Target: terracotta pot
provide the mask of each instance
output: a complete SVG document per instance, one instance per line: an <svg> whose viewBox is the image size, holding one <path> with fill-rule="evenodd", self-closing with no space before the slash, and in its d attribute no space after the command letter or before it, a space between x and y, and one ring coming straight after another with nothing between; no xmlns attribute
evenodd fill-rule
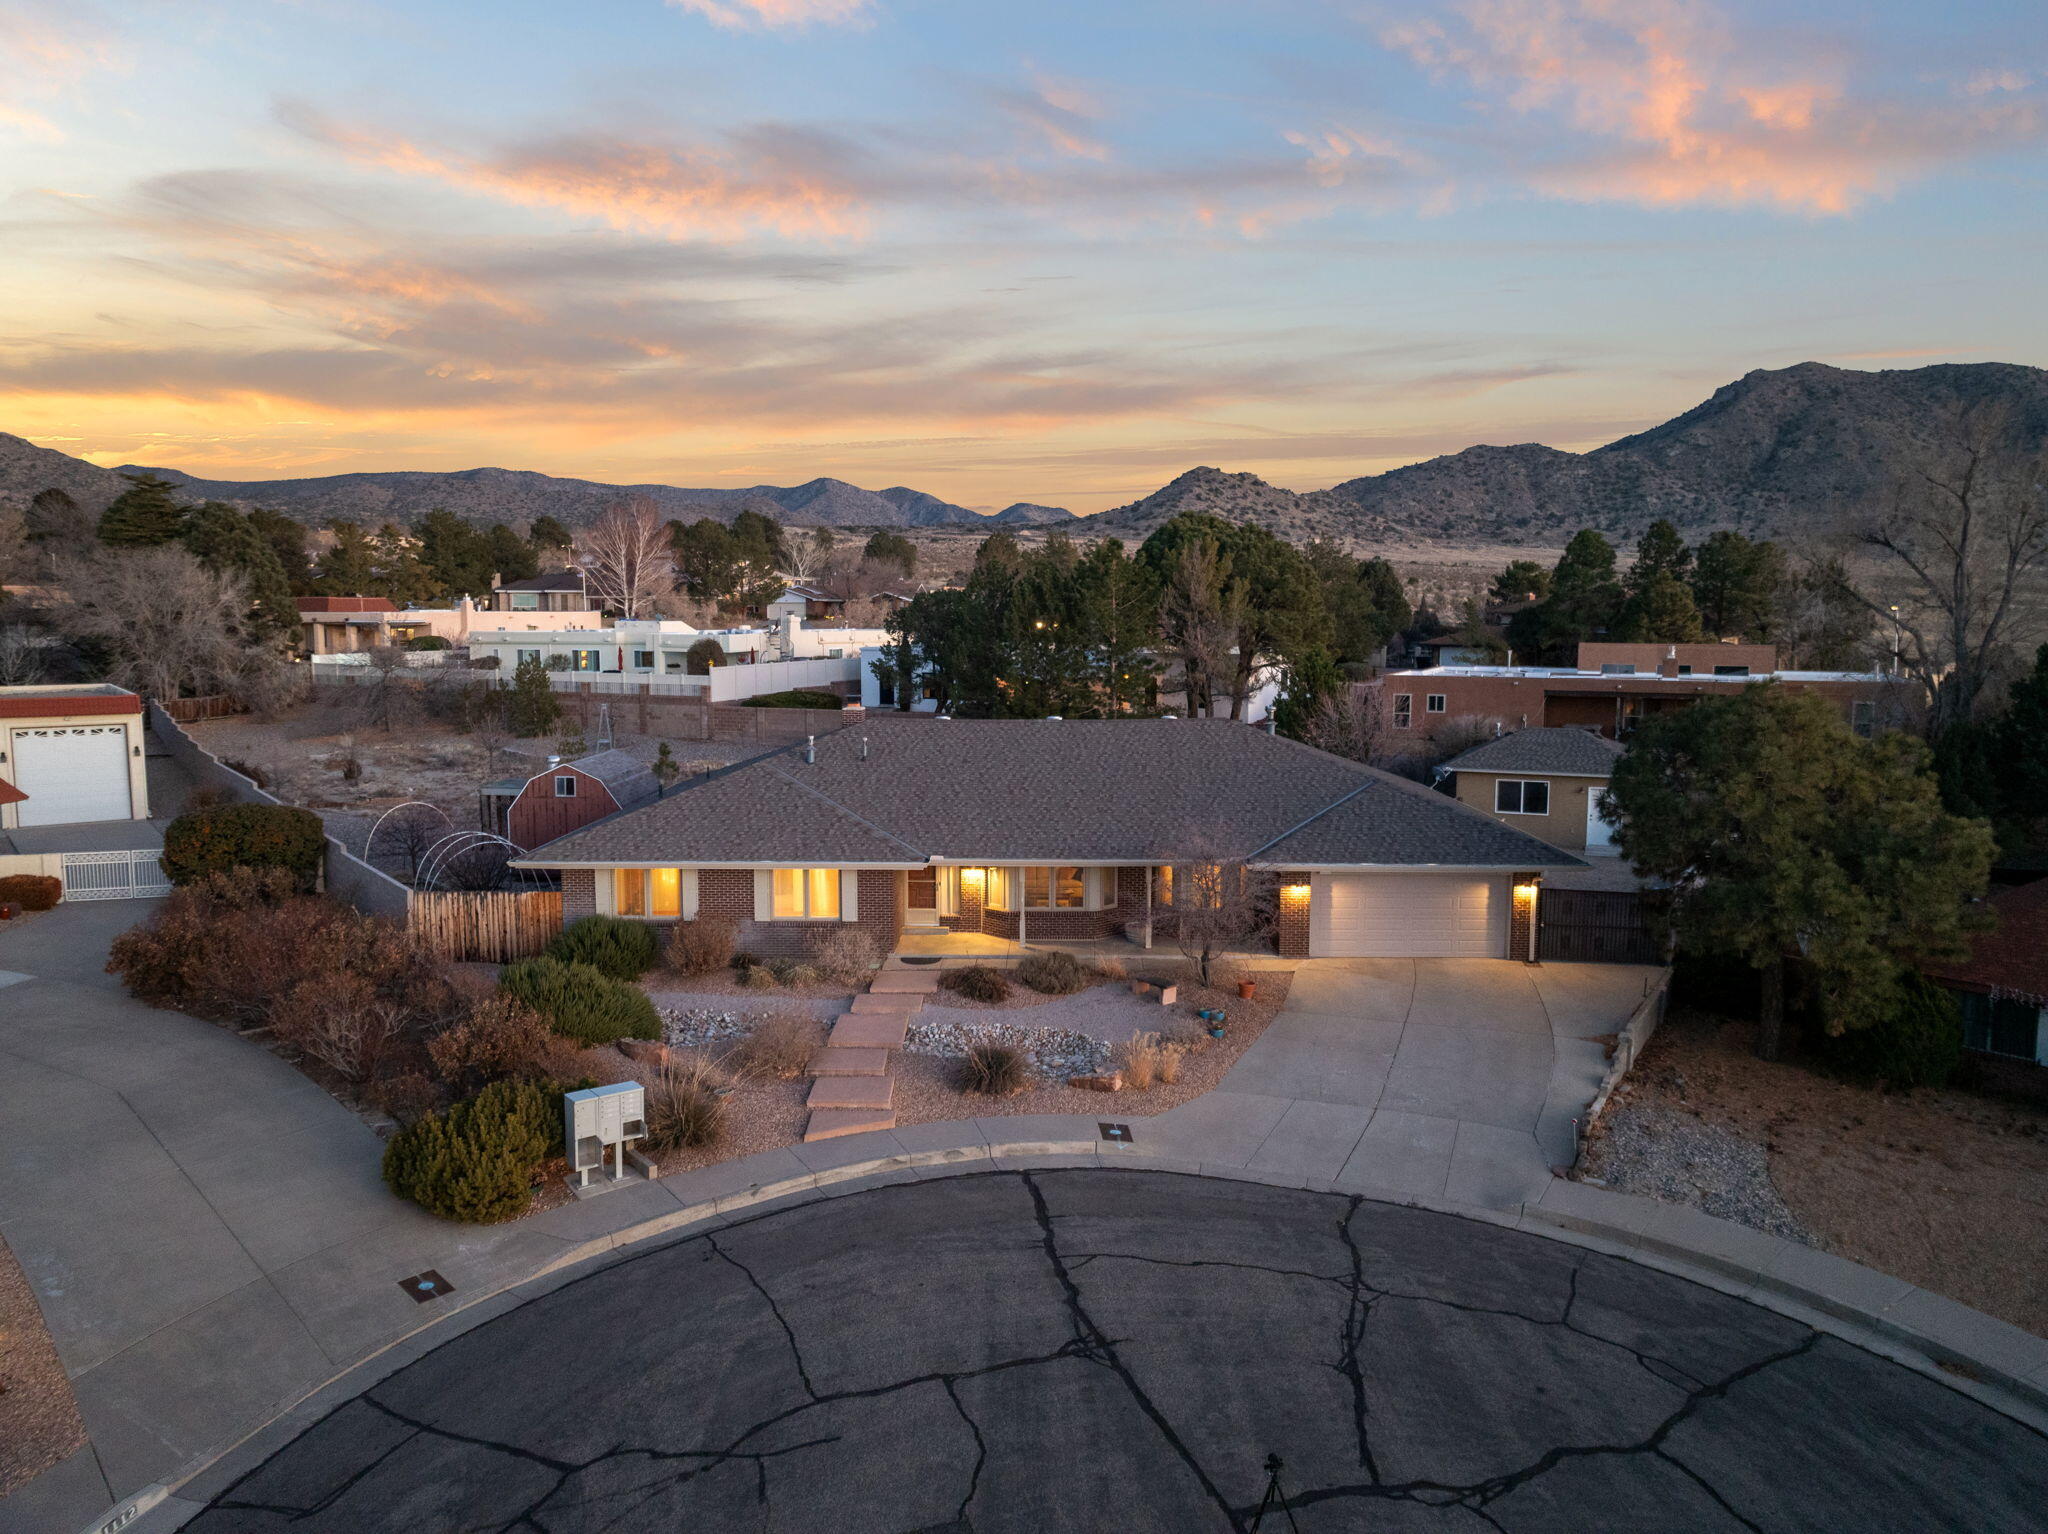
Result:
<svg viewBox="0 0 2048 1534"><path fill-rule="evenodd" d="M1250 980L1241 980L1238 984L1238 994L1240 998L1248 1000L1253 998L1257 982Z"/></svg>

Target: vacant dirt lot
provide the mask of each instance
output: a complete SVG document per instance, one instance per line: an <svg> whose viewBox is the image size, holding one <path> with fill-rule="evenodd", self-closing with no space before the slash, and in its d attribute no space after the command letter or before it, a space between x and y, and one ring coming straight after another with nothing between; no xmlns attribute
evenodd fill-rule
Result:
<svg viewBox="0 0 2048 1534"><path fill-rule="evenodd" d="M2048 1337L2048 1112L2041 1105L1952 1089L1886 1094L1819 1074L1797 1063L1766 1063L1753 1056L1754 1026L1703 1014L1675 1013L1650 1043L1614 1110L1681 1115L1764 1147L1771 1181L1798 1224L1826 1250L1882 1270ZM1590 1155L1586 1170L1622 1181L1607 1143Z"/></svg>

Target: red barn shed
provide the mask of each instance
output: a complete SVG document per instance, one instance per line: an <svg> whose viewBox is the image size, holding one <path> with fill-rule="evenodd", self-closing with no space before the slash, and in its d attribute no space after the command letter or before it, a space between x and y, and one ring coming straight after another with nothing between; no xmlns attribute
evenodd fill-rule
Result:
<svg viewBox="0 0 2048 1534"><path fill-rule="evenodd" d="M503 836L522 849L530 850L615 812L641 804L658 797L658 785L648 765L625 752L614 749L568 762L551 759L546 769L529 777L513 777L489 784L481 791L481 824L483 829Z"/></svg>

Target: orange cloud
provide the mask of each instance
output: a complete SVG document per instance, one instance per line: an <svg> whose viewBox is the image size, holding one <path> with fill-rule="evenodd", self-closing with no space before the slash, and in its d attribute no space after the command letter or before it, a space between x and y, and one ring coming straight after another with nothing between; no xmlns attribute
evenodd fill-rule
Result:
<svg viewBox="0 0 2048 1534"><path fill-rule="evenodd" d="M721 149L698 146L656 146L596 137L571 137L486 155L436 150L404 138L332 122L296 106L285 113L296 126L354 160L529 207L551 208L601 220L615 229L659 234L667 238L733 240L764 231L795 238L853 238L866 233L866 211L860 193L832 167L840 146L794 130L758 130Z"/></svg>
<svg viewBox="0 0 2048 1534"><path fill-rule="evenodd" d="M676 8L704 16L716 25L731 28L770 28L803 27L816 23L829 24L857 23L866 20L869 0L668 0Z"/></svg>
<svg viewBox="0 0 2048 1534"><path fill-rule="evenodd" d="M1761 205L1808 213L1839 214L1938 162L2041 140L2045 122L2034 103L1853 100L1827 63L1789 68L1737 34L1728 19L1710 7L1677 0L1467 0L1451 22L1424 21L1389 28L1383 38L1440 76L1462 75L1515 114L1556 116L1578 137L1544 156L1540 149L1519 159L1520 176L1541 192L1587 200L1619 199L1654 205ZM2010 89L2002 75L1970 94Z"/></svg>

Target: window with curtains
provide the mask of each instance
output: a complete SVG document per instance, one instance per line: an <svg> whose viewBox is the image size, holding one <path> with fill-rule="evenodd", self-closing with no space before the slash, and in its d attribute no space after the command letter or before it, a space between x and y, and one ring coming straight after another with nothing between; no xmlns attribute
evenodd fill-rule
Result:
<svg viewBox="0 0 2048 1534"><path fill-rule="evenodd" d="M615 910L617 915L652 918L679 918L682 913L682 873L678 868L628 869L615 870Z"/></svg>
<svg viewBox="0 0 2048 1534"><path fill-rule="evenodd" d="M778 869L772 872L771 915L776 919L801 919L836 920L840 918L840 875L838 869L824 868Z"/></svg>
<svg viewBox="0 0 2048 1534"><path fill-rule="evenodd" d="M1116 904L1115 869L1052 865L1015 868L991 868L988 875L987 902L991 909L1004 910L1030 910L1110 908Z"/></svg>

